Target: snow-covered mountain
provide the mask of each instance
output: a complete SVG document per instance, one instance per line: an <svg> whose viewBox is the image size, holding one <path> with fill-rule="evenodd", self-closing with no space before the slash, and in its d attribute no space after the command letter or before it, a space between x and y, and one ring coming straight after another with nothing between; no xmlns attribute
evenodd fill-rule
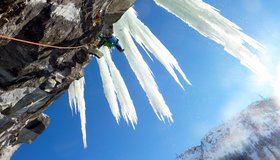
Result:
<svg viewBox="0 0 280 160"><path fill-rule="evenodd" d="M279 153L280 145L280 105L276 103L276 100L270 99L256 102L252 104L247 108L231 119L220 126L216 128L211 130L202 140L200 145L187 150L182 154L177 157L177 160L215 160L219 159L224 160L276 160L280 159L280 151Z"/></svg>

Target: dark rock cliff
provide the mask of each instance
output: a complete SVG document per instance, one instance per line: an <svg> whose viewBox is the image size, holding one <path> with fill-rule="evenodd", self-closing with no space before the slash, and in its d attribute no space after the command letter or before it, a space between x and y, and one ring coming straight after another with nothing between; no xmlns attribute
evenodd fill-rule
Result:
<svg viewBox="0 0 280 160"><path fill-rule="evenodd" d="M276 103L276 100L271 99L254 103L237 115L227 122L216 128L210 131L202 140L200 145L192 148L177 157L177 160L280 160L280 107L279 103Z"/></svg>
<svg viewBox="0 0 280 160"><path fill-rule="evenodd" d="M4 159L1 155L6 157L8 152L22 143L31 143L49 124L50 118L43 113L50 105L66 91L71 83L83 76L83 67L90 62L91 58L88 53L80 49L60 49L46 48L3 39L0 39L0 159ZM112 26L134 2L134 0L48 0L0 0L0 35L21 39L33 42L59 46L77 46L94 43L100 33L106 34L112 32Z"/></svg>

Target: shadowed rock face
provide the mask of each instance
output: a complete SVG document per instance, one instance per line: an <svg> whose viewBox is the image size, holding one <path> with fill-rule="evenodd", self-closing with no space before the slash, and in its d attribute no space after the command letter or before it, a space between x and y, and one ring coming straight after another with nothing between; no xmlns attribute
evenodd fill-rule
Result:
<svg viewBox="0 0 280 160"><path fill-rule="evenodd" d="M91 58L88 53L80 49L75 49L67 50L47 48L11 41L0 39L0 160L4 150L7 150L20 143L30 143L49 125L49 117L42 114L45 109L64 93L72 82L82 77L84 66L90 62ZM29 41L60 46L76 46L88 44L94 42L99 34L108 30L108 26L112 26L133 3L134 0L51 0L0 0L0 34ZM101 15L102 19L101 23L96 23L95 18L97 14Z"/></svg>
<svg viewBox="0 0 280 160"><path fill-rule="evenodd" d="M177 160L279 160L280 158L280 105L276 103L276 101L272 99L254 103L237 115L227 122L216 128L210 131L202 140L200 145L190 149L185 152L177 157Z"/></svg>

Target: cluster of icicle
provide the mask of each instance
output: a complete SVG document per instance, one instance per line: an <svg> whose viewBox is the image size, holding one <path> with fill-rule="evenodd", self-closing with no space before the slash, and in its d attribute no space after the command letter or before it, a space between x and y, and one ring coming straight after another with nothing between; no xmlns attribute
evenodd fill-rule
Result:
<svg viewBox="0 0 280 160"><path fill-rule="evenodd" d="M114 34L119 38L121 46L126 49L124 53L141 86L145 92L154 111L159 119L163 121L167 118L168 121L173 122L172 115L162 95L159 90L151 70L143 58L134 41L135 40L145 51L152 60L151 53L164 66L178 84L183 87L176 73L177 71L187 83L191 85L190 81L186 77L175 58L150 30L147 26L138 19L136 12L133 8L130 8L114 26ZM201 34L224 46L225 50L230 54L241 61L241 63L258 75L265 76L269 75L265 68L254 53L246 45L246 44L253 48L258 52L264 53L264 47L256 41L240 31L239 27L224 17L214 8L201 0L155 0L156 3L178 17ZM101 50L104 54L102 58L97 60L103 84L104 91L113 115L118 123L122 115L126 122L131 124L134 128L137 123L137 116L135 108L126 85L119 71L113 61L110 52L108 48L103 47ZM73 82L69 90L69 94L70 104L74 103L74 109L76 113L77 109L80 113L84 143L86 147L85 116L84 87L84 79Z"/></svg>
<svg viewBox="0 0 280 160"><path fill-rule="evenodd" d="M214 41L219 44L223 45L226 52L227 52L239 60L245 66L253 72L259 76L264 77L270 78L270 74L268 72L266 68L260 61L258 57L255 53L261 53L261 54L266 52L264 46L252 38L242 32L240 27L221 15L217 9L201 0L154 0L156 4L162 7L179 18L184 22L197 31L202 35Z"/></svg>
<svg viewBox="0 0 280 160"><path fill-rule="evenodd" d="M111 57L110 51L107 47L102 47L100 51L105 55L101 59L97 59L103 84L104 92L110 106L112 112L118 124L120 117L120 111L117 100L119 101L121 110L121 114L127 123L129 123L130 122L134 129L135 124L137 124L137 117L135 108L126 85L119 71L113 61Z"/></svg>
<svg viewBox="0 0 280 160"><path fill-rule="evenodd" d="M125 51L124 53L127 59L141 86L145 92L154 111L160 120L164 121L166 117L169 121L173 121L171 112L166 104L164 99L159 90L156 82L154 78L151 70L143 58L141 54L133 40L133 37L137 43L145 50L147 54L151 57L150 53L163 64L163 65L172 76L179 85L183 88L183 87L175 71L176 70L178 71L186 82L190 84L189 80L187 78L181 69L176 60L173 56L166 48L156 37L137 17L135 10L131 7L123 16L114 26L114 31L115 35L119 38L121 46L125 47Z"/></svg>
<svg viewBox="0 0 280 160"><path fill-rule="evenodd" d="M84 148L88 147L87 146L86 135L86 109L84 95L84 86L85 82L84 77L79 80L75 80L70 86L68 90L69 101L70 107L73 114L73 111L77 114L78 111L80 113L81 125L81 129L82 131Z"/></svg>

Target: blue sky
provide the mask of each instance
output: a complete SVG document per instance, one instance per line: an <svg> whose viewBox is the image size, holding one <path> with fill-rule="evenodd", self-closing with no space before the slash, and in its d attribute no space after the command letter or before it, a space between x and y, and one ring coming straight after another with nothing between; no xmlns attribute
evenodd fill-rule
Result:
<svg viewBox="0 0 280 160"><path fill-rule="evenodd" d="M261 99L259 95L266 97L272 94L271 89L265 85L247 69L231 56L225 52L221 46L207 39L172 15L157 6L150 0L138 0L135 5L141 19L167 47L174 55L194 86L189 86L185 83L186 92L182 90L158 61L153 62L145 57L150 67L155 74L155 78L164 97L173 114L174 124L164 123L158 120L151 107L135 76L131 70L124 55L115 51L112 56L124 78L135 104L139 120L135 131L122 120L119 126L112 115L104 95L98 67L95 60L86 68L86 82L85 95L87 106L87 122L88 148L83 150L79 116L72 116L66 93L45 112L51 117L51 123L48 129L31 145L23 145L16 153L12 160L20 160L24 159L33 160L65 160L144 160L166 160L175 159L176 155L188 148L200 144L200 139L212 128L220 124L234 114L255 100ZM243 28L244 32L266 45L274 58L279 54L278 43L280 39L279 0L268 1L264 0L207 0L207 2L219 9L223 15Z"/></svg>

